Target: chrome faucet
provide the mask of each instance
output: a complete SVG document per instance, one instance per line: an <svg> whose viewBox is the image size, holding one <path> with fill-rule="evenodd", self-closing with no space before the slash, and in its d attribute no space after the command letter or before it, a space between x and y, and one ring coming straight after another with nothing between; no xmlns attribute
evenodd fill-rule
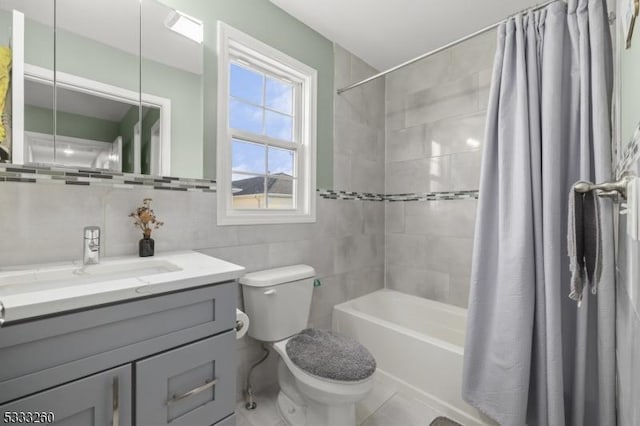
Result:
<svg viewBox="0 0 640 426"><path fill-rule="evenodd" d="M83 260L83 264L86 265L94 264L98 264L100 259L100 228L97 226L88 226L84 228Z"/></svg>

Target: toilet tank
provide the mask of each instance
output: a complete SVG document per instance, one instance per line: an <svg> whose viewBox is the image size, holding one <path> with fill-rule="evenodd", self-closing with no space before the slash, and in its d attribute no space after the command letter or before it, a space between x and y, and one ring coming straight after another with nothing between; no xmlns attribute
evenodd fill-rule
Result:
<svg viewBox="0 0 640 426"><path fill-rule="evenodd" d="M249 273L238 280L243 287L244 309L250 320L248 334L255 339L266 342L273 342L282 340L298 333L307 327L313 290L313 279L315 272L313 268L307 265L290 266Z"/></svg>

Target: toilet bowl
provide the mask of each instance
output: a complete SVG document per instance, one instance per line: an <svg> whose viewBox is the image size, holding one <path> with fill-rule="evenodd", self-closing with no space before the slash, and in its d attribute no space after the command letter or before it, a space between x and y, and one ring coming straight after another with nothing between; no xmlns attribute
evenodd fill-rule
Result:
<svg viewBox="0 0 640 426"><path fill-rule="evenodd" d="M279 378L280 393L278 397L278 407L282 416L289 425L296 426L308 425L313 426L352 426L356 425L355 414L355 403L361 400L372 390L374 383L374 375L359 381L341 381L328 379L313 375L296 366L286 353L286 344L289 339L274 343L273 347L280 357L278 380Z"/></svg>
<svg viewBox="0 0 640 426"><path fill-rule="evenodd" d="M246 312L252 320L247 334L256 339L268 343L279 356L278 371L279 390L277 405L282 416L290 426L356 426L355 403L363 399L373 389L375 362L368 351L356 342L334 332L306 329L313 290L314 269L304 264L248 274L241 279ZM321 352L333 361L334 366L349 365L360 371L354 376L336 376L333 371L326 372L321 365L314 365L313 354L304 359L306 353ZM359 369L358 358L353 358L351 351L345 351L332 345L304 338L318 335L336 339L339 343L345 341L353 348L367 356L368 362L365 369ZM302 341L307 352L299 352L291 356L292 345L287 346L290 342L299 346Z"/></svg>

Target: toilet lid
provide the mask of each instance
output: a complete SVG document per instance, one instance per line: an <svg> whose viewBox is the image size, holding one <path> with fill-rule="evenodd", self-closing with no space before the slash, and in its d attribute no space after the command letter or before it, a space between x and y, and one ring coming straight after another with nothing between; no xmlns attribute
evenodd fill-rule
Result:
<svg viewBox="0 0 640 426"><path fill-rule="evenodd" d="M288 356L294 364L303 370L313 375L337 381L361 381L371 376L376 368L376 361L370 352L363 346L355 340L349 337L333 331L321 330L310 328L304 330L297 335L289 339L286 345L286 351Z"/></svg>

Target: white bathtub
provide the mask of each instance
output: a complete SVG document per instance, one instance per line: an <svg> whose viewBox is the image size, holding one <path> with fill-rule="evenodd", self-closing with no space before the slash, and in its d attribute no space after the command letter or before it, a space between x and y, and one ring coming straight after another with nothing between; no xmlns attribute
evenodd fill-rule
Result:
<svg viewBox="0 0 640 426"><path fill-rule="evenodd" d="M462 400L461 391L463 352L466 317L466 309L456 307L390 290L384 289L335 306L332 319L333 329L354 338L370 350L376 359L379 374L402 390L422 399L455 420L465 425L490 425L494 423Z"/></svg>

